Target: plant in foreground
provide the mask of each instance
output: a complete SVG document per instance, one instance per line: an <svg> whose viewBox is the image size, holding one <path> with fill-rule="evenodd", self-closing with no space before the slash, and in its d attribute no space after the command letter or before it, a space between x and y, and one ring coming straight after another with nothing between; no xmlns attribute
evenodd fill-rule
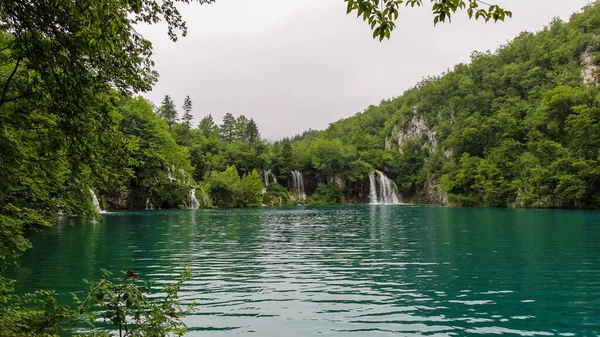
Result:
<svg viewBox="0 0 600 337"><path fill-rule="evenodd" d="M160 297L150 297L151 286L149 282L140 281L140 276L132 270L128 270L121 281L115 283L110 280L112 273L102 268L103 278L97 282L84 281L89 285L89 291L85 298L81 299L76 294L72 294L77 304L77 320L73 321L76 325L85 317L93 331L84 333L78 336L110 336L109 332L96 330L96 324L102 322L112 324L119 337L134 336L161 337L174 335L181 336L186 332L186 326L181 319L184 314L184 309L178 302L178 291L183 283L191 277L191 272L188 266L181 265L180 279L175 283L163 285ZM193 305L185 308L187 310L193 310Z"/></svg>

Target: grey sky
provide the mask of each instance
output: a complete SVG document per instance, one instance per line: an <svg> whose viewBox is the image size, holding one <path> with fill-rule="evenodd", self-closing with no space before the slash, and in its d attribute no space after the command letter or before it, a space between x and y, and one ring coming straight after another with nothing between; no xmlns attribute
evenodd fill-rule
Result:
<svg viewBox="0 0 600 337"><path fill-rule="evenodd" d="M159 83L145 96L158 105L166 93L172 96L180 112L185 95L191 95L195 122L210 113L218 124L226 112L255 119L263 137L272 140L300 133L308 128L322 129L332 122L352 115L381 100L399 95L424 77L439 74L460 62L468 62L472 50L494 50L524 30L538 31L555 16L568 20L571 13L582 8L588 0L494 0L495 3L513 11L513 18L503 23L486 23L467 20L466 13L458 14L450 24L433 25L429 1L424 9L402 8L397 27L389 41L378 42L372 39L369 27L353 15L345 15L345 3L341 0L219 0L213 5L182 5L181 10L188 24L188 36L174 43L169 40L164 26L143 27L139 30L154 43L156 68L160 75Z"/></svg>

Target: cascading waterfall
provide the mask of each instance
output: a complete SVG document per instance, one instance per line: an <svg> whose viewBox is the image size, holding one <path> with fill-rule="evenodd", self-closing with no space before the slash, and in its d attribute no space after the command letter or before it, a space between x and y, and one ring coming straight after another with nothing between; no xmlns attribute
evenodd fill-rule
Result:
<svg viewBox="0 0 600 337"><path fill-rule="evenodd" d="M266 193L267 190L270 182L270 179L273 183L277 183L277 180L275 175L269 170L265 169L263 172L263 194Z"/></svg>
<svg viewBox="0 0 600 337"><path fill-rule="evenodd" d="M397 188L394 182L390 181L382 172L378 172L380 180L380 184L382 187L382 196L384 196L383 200L385 204L398 204L399 202L397 195Z"/></svg>
<svg viewBox="0 0 600 337"><path fill-rule="evenodd" d="M383 172L377 171L378 177L377 180L372 173L369 177L370 183L370 187L369 202L372 204L399 204L398 194L399 194L396 184L387 177Z"/></svg>
<svg viewBox="0 0 600 337"><path fill-rule="evenodd" d="M266 193L267 190L269 185L269 176L271 173L271 171L265 169L263 172L263 185L264 187L262 192L263 194Z"/></svg>
<svg viewBox="0 0 600 337"><path fill-rule="evenodd" d="M148 198L147 196L146 205L146 210L152 210L154 209L149 196Z"/></svg>
<svg viewBox="0 0 600 337"><path fill-rule="evenodd" d="M92 189L90 189L90 192L92 196L93 205L94 205L96 209L99 213L103 213L104 212L101 207L96 195Z"/></svg>
<svg viewBox="0 0 600 337"><path fill-rule="evenodd" d="M192 188L190 191L190 200L189 209L198 209L199 205L199 203L197 199L196 198L196 188Z"/></svg>
<svg viewBox="0 0 600 337"><path fill-rule="evenodd" d="M378 203L376 186L376 182L375 177L373 174L369 174L370 187L369 200L370 204L376 204Z"/></svg>
<svg viewBox="0 0 600 337"><path fill-rule="evenodd" d="M292 171L292 182L295 196L301 200L305 200L306 199L306 195L304 189L304 183L302 173L296 170L297 171Z"/></svg>

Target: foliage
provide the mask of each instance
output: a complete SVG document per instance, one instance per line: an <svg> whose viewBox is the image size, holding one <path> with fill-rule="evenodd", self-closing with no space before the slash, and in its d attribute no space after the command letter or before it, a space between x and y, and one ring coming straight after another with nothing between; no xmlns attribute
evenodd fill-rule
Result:
<svg viewBox="0 0 600 337"><path fill-rule="evenodd" d="M184 99L183 110L184 112L181 118L181 120L183 124L188 129L192 128L191 127L191 122L193 118L193 116L191 113L193 105L193 104L189 95Z"/></svg>
<svg viewBox="0 0 600 337"><path fill-rule="evenodd" d="M206 116L201 120L199 124L198 129L202 134L205 138L207 138L211 137L211 136L215 130L215 126L214 121L211 115L209 114L210 115Z"/></svg>
<svg viewBox="0 0 600 337"><path fill-rule="evenodd" d="M261 179L256 170L252 170L251 172L240 177L235 166L230 166L223 172L213 171L204 178L209 194L212 198L212 204L218 207L251 207L260 206L262 202L262 190L263 184Z"/></svg>
<svg viewBox="0 0 600 337"><path fill-rule="evenodd" d="M341 203L342 196L342 192L341 188L337 185L331 185L319 184L314 193L308 198L307 203L311 205L325 205L336 204Z"/></svg>
<svg viewBox="0 0 600 337"><path fill-rule="evenodd" d="M258 174L257 170L252 170L252 172L244 175L241 179L240 184L241 196L240 196L242 205L246 207L252 207L261 206L262 202L262 194L263 182Z"/></svg>
<svg viewBox="0 0 600 337"><path fill-rule="evenodd" d="M35 292L19 296L14 292L14 281L4 278L0 276L0 336L32 336L41 337L58 335L62 330L64 322L73 317L73 313L71 308L57 304L53 292L40 290Z"/></svg>
<svg viewBox="0 0 600 337"><path fill-rule="evenodd" d="M139 275L129 269L121 281L113 282L112 273L103 269L103 278L96 282L84 281L88 286L88 293L81 299L73 293L75 308L58 304L54 296L54 292L41 290L26 295L17 295L14 290L14 281L3 278L0 281L0 336L29 336L36 337L57 336L64 332L70 322L73 330L86 332L75 334L79 336L110 336L104 325L101 329L95 329L98 322L111 323L120 336L148 336L163 337L175 335L182 336L186 331L186 326L181 320L186 310L194 310L193 305L183 308L178 301L178 290L191 276L191 270L182 264L179 280L174 283L162 285L159 297L153 294L151 284L140 280ZM86 328L78 327L87 324Z"/></svg>
<svg viewBox="0 0 600 337"><path fill-rule="evenodd" d="M118 332L120 336L148 336L163 337L175 335L182 336L186 331L186 326L181 319L185 311L178 302L178 291L185 281L191 278L191 270L182 264L179 280L175 283L163 285L160 297L151 297L152 286L147 282L142 283L138 274L131 270L124 272L124 278L119 282L111 282L112 274L103 268L103 278L97 282L84 281L88 284L88 294L81 300L77 295L72 294L77 304L77 312L81 317L85 317L91 328L95 328L98 321L111 322L113 326ZM83 333L79 336L96 336L109 335L104 332ZM193 306L186 309L193 310Z"/></svg>
<svg viewBox="0 0 600 337"><path fill-rule="evenodd" d="M162 102L161 107L159 114L160 114L162 118L166 120L169 130L171 130L178 120L178 115L175 106L175 104L172 99L169 95L165 95L165 96Z"/></svg>
<svg viewBox="0 0 600 337"><path fill-rule="evenodd" d="M139 97L134 99L124 98L120 101L119 110L122 116L120 127L121 131L127 138L130 149L129 158L130 166L134 176L128 181L129 189L141 195L138 202L139 207L145 206L146 197L150 197L153 204L159 206L163 204L172 207L183 204L187 200L190 182L189 172L193 171L190 161L188 149L176 143L165 122L154 113L151 106L145 99ZM135 200L130 201L135 206Z"/></svg>
<svg viewBox="0 0 600 337"><path fill-rule="evenodd" d="M282 206L286 205L295 204L290 195L289 191L284 187L277 183L270 183L262 197L263 203L269 206Z"/></svg>
<svg viewBox="0 0 600 337"><path fill-rule="evenodd" d="M223 123L220 128L219 132L221 141L225 142L227 145L231 145L235 139L236 133L236 118L230 113L226 113L223 119Z"/></svg>
<svg viewBox="0 0 600 337"><path fill-rule="evenodd" d="M379 38L380 41L390 37L391 32L396 26L395 22L399 16L399 10L401 5L414 7L423 5L423 0L344 0L347 4L347 13L356 12L358 17L362 17L363 21L367 21L373 31L373 38ZM469 18L482 19L487 22L491 20L498 21L503 21L507 16L512 18L512 12L504 9L496 5L488 4L482 1L476 0L446 0L442 1L434 0L430 0L432 3L433 20L435 25L439 22L451 21L451 16L459 10L467 10ZM480 7L480 3L488 6L487 9Z"/></svg>

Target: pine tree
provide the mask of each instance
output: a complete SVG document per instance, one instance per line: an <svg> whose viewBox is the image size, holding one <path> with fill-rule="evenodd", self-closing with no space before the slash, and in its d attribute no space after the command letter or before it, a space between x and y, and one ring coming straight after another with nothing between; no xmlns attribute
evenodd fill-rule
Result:
<svg viewBox="0 0 600 337"><path fill-rule="evenodd" d="M247 142L250 144L253 144L260 141L260 134L257 125L253 119L252 120L251 118L246 127L246 131L245 133Z"/></svg>
<svg viewBox="0 0 600 337"><path fill-rule="evenodd" d="M248 120L244 115L240 115L237 119L235 125L235 131L234 138L235 136L235 141L240 141L246 143L247 141L247 126L249 121Z"/></svg>
<svg viewBox="0 0 600 337"><path fill-rule="evenodd" d="M182 123L189 129L191 128L191 124L193 117L191 113L192 109L192 102L190 97L189 95L184 99L183 110L184 112L182 118Z"/></svg>
<svg viewBox="0 0 600 337"><path fill-rule="evenodd" d="M233 143L235 135L235 132L236 120L232 114L227 112L223 119L223 123L220 128L220 137L221 141L222 141L229 145Z"/></svg>
<svg viewBox="0 0 600 337"><path fill-rule="evenodd" d="M178 121L177 114L177 113L174 102L173 101L169 95L165 95L165 97L162 103L160 111L160 114L167 122L169 130L171 130L173 125Z"/></svg>

